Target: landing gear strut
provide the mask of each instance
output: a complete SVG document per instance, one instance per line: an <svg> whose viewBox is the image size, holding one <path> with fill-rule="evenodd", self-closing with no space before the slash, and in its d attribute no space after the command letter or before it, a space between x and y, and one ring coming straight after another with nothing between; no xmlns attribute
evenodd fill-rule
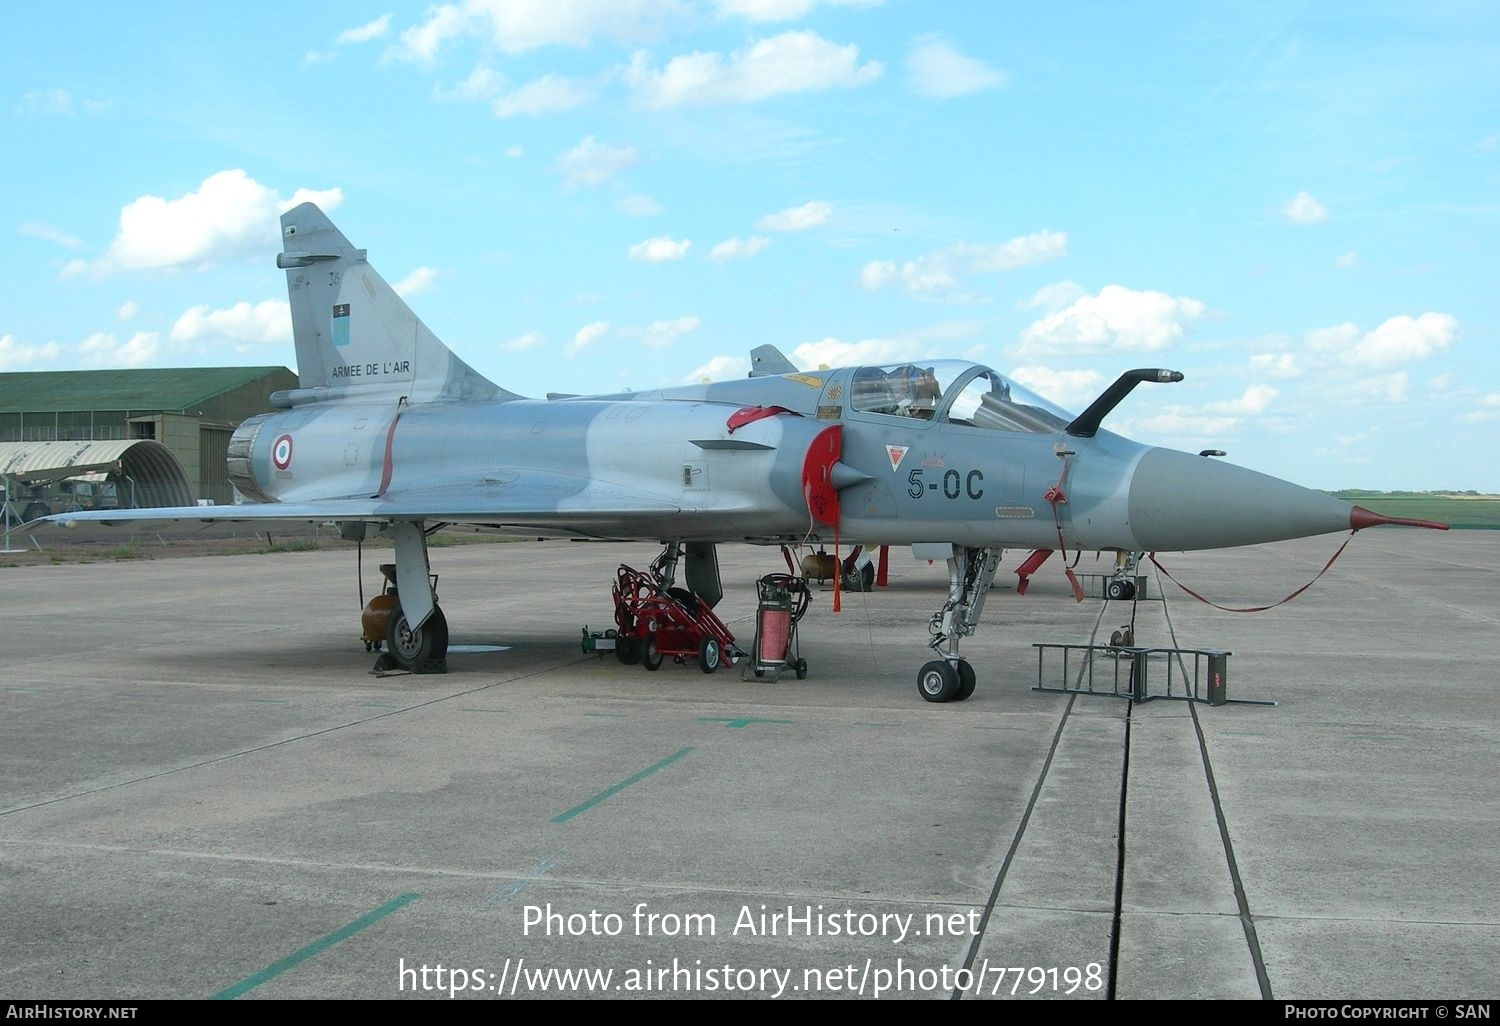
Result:
<svg viewBox="0 0 1500 1026"><path fill-rule="evenodd" d="M438 605L426 547L426 532L421 522L400 522L387 529L394 541L396 561L393 567L381 567L389 583L386 593L371 600L365 613L367 650L379 647L379 638L370 638L370 619L378 603L385 618L384 642L386 650L376 660L375 671L402 669L418 674L445 673L449 634L446 618Z"/></svg>
<svg viewBox="0 0 1500 1026"><path fill-rule="evenodd" d="M976 686L976 675L971 665L958 654L959 639L973 634L999 562L1001 550L996 548L954 548L948 560L950 592L943 606L929 621L930 647L941 654L942 658L925 663L916 676L918 689L924 700L931 702L962 701L971 696Z"/></svg>

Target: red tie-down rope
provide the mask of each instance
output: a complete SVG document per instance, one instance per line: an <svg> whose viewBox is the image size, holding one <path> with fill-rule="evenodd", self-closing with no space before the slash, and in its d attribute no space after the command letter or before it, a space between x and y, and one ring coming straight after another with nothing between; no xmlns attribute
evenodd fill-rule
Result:
<svg viewBox="0 0 1500 1026"><path fill-rule="evenodd" d="M1060 552L1066 576L1076 602L1080 603L1084 602L1084 592L1072 568L1067 562L1067 552L1060 521L1059 506L1067 501L1063 488L1068 466L1064 462L1064 467L1057 483L1048 489L1042 498L1052 506L1058 538Z"/></svg>
<svg viewBox="0 0 1500 1026"><path fill-rule="evenodd" d="M1149 553L1150 561L1170 580L1186 593L1199 601L1226 612L1237 613L1253 613L1269 610L1291 601L1307 590L1323 576L1343 552L1356 533L1352 531L1349 535L1314 577L1302 586L1276 602L1266 605L1239 608L1222 605L1209 599L1178 581L1161 563L1154 552Z"/></svg>

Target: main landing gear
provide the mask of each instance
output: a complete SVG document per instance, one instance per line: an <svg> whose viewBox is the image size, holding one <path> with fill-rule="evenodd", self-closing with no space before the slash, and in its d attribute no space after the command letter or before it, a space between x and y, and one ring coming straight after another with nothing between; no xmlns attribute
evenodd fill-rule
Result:
<svg viewBox="0 0 1500 1026"><path fill-rule="evenodd" d="M962 548L955 546L947 561L950 580L949 596L942 607L929 621L930 647L941 654L942 658L925 663L917 674L917 688L923 699L930 702L962 701L970 697L975 689L976 676L971 664L958 655L959 640L973 633L998 566L1001 550L994 548Z"/></svg>
<svg viewBox="0 0 1500 1026"><path fill-rule="evenodd" d="M373 667L376 672L399 669L419 674L446 672L446 654L449 644L449 631L445 616L437 604L436 577L430 573L424 526L421 522L403 522L391 526L387 531L395 542L396 562L380 566L386 582L383 592L370 600L362 614L362 634L367 652L385 648Z"/></svg>

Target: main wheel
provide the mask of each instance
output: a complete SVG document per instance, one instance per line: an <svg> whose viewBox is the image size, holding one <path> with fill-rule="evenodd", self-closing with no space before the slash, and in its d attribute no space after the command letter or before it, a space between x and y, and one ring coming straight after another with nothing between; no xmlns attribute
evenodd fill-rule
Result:
<svg viewBox="0 0 1500 1026"><path fill-rule="evenodd" d="M698 655L698 663L704 673L714 673L722 663L722 652L718 642L710 637L704 637L700 643Z"/></svg>
<svg viewBox="0 0 1500 1026"><path fill-rule="evenodd" d="M647 670L652 671L658 670L662 664L663 658L658 647L656 636L652 634L645 638L641 653L641 661Z"/></svg>
<svg viewBox="0 0 1500 1026"><path fill-rule="evenodd" d="M1125 598L1124 589L1125 585L1123 581L1117 580L1111 580L1108 584L1106 590L1107 597L1111 600L1121 600Z"/></svg>
<svg viewBox="0 0 1500 1026"><path fill-rule="evenodd" d="M869 592L873 590L875 578L875 566L871 563L867 563L849 571L843 575L842 582L845 588L852 591Z"/></svg>
<svg viewBox="0 0 1500 1026"><path fill-rule="evenodd" d="M403 669L412 670L430 661L443 658L448 647L449 635L445 617L440 608L434 605L431 615L421 627L413 629L409 624L404 612L398 604L391 612L387 626L386 646L389 653Z"/></svg>
<svg viewBox="0 0 1500 1026"><path fill-rule="evenodd" d="M959 679L959 686L953 701L963 701L970 697L974 692L976 685L976 674L970 663L965 660L961 659L957 662L957 668Z"/></svg>
<svg viewBox="0 0 1500 1026"><path fill-rule="evenodd" d="M960 687L959 674L946 660L935 660L924 664L917 676L918 689L924 699L929 702L947 702L953 700Z"/></svg>

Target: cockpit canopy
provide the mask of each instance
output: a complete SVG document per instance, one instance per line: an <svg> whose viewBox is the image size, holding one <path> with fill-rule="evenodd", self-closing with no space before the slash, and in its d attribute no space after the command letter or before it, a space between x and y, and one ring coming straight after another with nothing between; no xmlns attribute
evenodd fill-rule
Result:
<svg viewBox="0 0 1500 1026"><path fill-rule="evenodd" d="M896 365L859 368L852 377L849 404L855 412L914 418L996 430L1050 433L1061 432L1075 417L990 368L961 361L936 360Z"/></svg>

